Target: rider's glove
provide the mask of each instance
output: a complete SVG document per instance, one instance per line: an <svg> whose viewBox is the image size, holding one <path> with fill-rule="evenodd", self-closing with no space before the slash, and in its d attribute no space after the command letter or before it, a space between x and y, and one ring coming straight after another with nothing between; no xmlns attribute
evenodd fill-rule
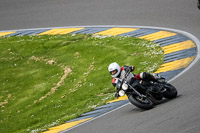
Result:
<svg viewBox="0 0 200 133"><path fill-rule="evenodd" d="M119 96L118 92L115 93L115 98L117 99Z"/></svg>
<svg viewBox="0 0 200 133"><path fill-rule="evenodd" d="M132 67L127 67L125 71L127 72L131 72L132 71Z"/></svg>

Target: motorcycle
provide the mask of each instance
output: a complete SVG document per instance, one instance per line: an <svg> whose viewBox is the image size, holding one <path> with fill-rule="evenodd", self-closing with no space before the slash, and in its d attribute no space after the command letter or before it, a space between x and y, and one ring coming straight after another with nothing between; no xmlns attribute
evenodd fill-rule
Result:
<svg viewBox="0 0 200 133"><path fill-rule="evenodd" d="M164 98L171 99L177 97L177 89L172 85L166 81L164 77L162 77L158 74L154 74L154 77L156 77L157 81L140 80L133 78L132 77L130 82L130 80L127 80L127 78L130 72L129 68L125 73L125 75L123 79L122 80L118 79L116 86L117 88L116 97L121 96L127 95L128 98L131 103L139 108L147 110L152 108L156 105L160 103Z"/></svg>

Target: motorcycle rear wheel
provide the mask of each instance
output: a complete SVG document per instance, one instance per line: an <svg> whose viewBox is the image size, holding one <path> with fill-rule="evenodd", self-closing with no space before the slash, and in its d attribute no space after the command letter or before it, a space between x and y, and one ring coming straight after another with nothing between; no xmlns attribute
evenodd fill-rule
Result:
<svg viewBox="0 0 200 133"><path fill-rule="evenodd" d="M138 107L142 109L149 110L147 109L152 109L154 105L152 101L150 99L143 97L142 97L135 95L129 95L128 98L131 103L137 107Z"/></svg>
<svg viewBox="0 0 200 133"><path fill-rule="evenodd" d="M172 85L168 83L166 84L170 87L166 87L166 91L167 90L164 95L165 98L172 99L177 97L177 93L178 93L176 88Z"/></svg>

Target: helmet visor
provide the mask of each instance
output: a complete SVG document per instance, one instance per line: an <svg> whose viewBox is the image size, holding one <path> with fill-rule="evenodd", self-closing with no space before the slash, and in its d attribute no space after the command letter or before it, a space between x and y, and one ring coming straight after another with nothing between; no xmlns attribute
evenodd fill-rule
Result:
<svg viewBox="0 0 200 133"><path fill-rule="evenodd" d="M111 75L115 75L118 71L117 69L114 70L110 72Z"/></svg>

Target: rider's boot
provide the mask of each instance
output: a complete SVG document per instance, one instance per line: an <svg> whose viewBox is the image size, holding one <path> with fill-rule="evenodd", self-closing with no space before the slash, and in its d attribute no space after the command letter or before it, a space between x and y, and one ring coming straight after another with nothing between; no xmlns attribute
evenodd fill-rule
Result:
<svg viewBox="0 0 200 133"><path fill-rule="evenodd" d="M154 76L147 72L143 72L142 74L141 72L141 77L146 80L153 81L154 82L158 82L158 81Z"/></svg>

